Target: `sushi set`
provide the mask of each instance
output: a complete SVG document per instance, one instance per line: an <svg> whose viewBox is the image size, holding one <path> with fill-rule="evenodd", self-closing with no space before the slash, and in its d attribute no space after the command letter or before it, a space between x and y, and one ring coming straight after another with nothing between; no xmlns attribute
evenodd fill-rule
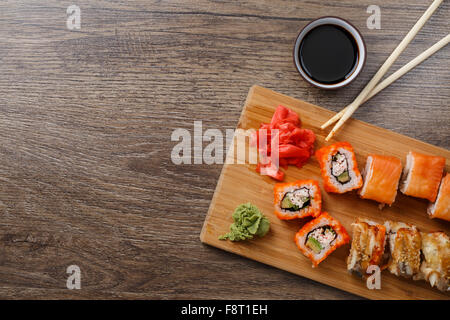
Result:
<svg viewBox="0 0 450 320"><path fill-rule="evenodd" d="M281 128L288 131L280 133L287 147L280 148L280 169L261 175L263 167L249 163L239 164L227 161L222 170L200 237L202 242L332 286L370 299L449 299L450 221L449 204L450 182L449 167L446 163L450 156L449 151L352 119L348 123L332 141L325 142L326 134L319 126L334 114L330 111L255 85L250 90L238 125L238 129ZM223 241L218 238L229 230L232 211L239 205L249 202L256 206L270 222L270 229L264 237L241 242ZM381 289L370 289L365 285L369 266L378 266L381 270ZM235 157L234 150L229 150L229 157Z"/></svg>

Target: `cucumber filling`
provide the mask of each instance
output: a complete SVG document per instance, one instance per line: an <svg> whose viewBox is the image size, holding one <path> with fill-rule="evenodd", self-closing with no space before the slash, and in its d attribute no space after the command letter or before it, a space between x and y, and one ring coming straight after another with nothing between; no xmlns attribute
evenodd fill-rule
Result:
<svg viewBox="0 0 450 320"><path fill-rule="evenodd" d="M309 189L307 188L300 188L302 189L297 189L291 192L287 192L284 196L280 204L280 207L285 210L290 211L298 211L310 205L311 203L311 197L309 193Z"/></svg>
<svg viewBox="0 0 450 320"><path fill-rule="evenodd" d="M344 171L342 174L337 177L337 180L341 183L343 184L349 182L347 181L351 181L350 180L349 172L348 171Z"/></svg>
<svg viewBox="0 0 450 320"><path fill-rule="evenodd" d="M317 254L321 252L323 248L320 242L314 238L310 237L307 241L306 243L307 247L308 247Z"/></svg>
<svg viewBox="0 0 450 320"><path fill-rule="evenodd" d="M336 232L332 228L331 226L321 226L309 232L306 238L305 245L312 251L317 254L321 253L323 249L328 249L335 240L337 236Z"/></svg>

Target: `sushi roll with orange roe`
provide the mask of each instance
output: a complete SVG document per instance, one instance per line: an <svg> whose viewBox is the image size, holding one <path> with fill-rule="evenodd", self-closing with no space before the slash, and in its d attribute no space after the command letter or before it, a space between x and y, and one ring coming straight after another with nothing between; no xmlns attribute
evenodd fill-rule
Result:
<svg viewBox="0 0 450 320"><path fill-rule="evenodd" d="M298 180L298 181L287 183L281 183L275 184L274 191L274 201L275 213L277 217L283 220L289 220L297 218L301 218L309 216L316 217L320 214L322 201L319 183L314 180Z"/></svg>
<svg viewBox="0 0 450 320"><path fill-rule="evenodd" d="M324 260L334 251L338 248L350 242L350 238L344 227L335 219L326 212L322 212L320 216L304 225L295 235L295 242L304 255L312 261L313 267L317 267L318 264Z"/></svg>
<svg viewBox="0 0 450 320"><path fill-rule="evenodd" d="M435 202L430 204L428 208L428 213L431 218L437 218L445 220L450 221L450 174L446 174L446 176L442 179L439 190L438 195Z"/></svg>
<svg viewBox="0 0 450 320"><path fill-rule="evenodd" d="M321 174L323 178L324 188L327 192L344 193L355 189L359 189L362 185L363 181L357 165L356 158L352 146L347 142L340 142L318 149L315 154L321 168Z"/></svg>
<svg viewBox="0 0 450 320"><path fill-rule="evenodd" d="M426 155L410 151L407 156L406 161L406 165L403 174L403 181L400 190L403 193L410 196L427 199L433 203L436 199L439 187L446 161L444 157Z"/></svg>
<svg viewBox="0 0 450 320"><path fill-rule="evenodd" d="M402 165L400 159L391 156L377 155L372 154L368 156L365 169L363 173L364 181L363 187L359 191L360 198L374 200L382 204L392 205L396 198L398 186L402 170Z"/></svg>

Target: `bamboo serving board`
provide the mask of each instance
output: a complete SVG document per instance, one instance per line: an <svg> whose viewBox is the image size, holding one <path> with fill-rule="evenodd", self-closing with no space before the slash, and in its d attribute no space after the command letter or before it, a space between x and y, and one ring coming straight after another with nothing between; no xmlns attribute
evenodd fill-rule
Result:
<svg viewBox="0 0 450 320"><path fill-rule="evenodd" d="M273 212L273 187L276 182L267 176L262 176L255 172L255 165L247 164L224 164L200 237L202 242L237 254L314 280L371 299L450 299L450 295L437 290L424 281L415 281L394 276L386 270L381 273L381 290L369 290L363 280L357 276L348 274L346 268L346 258L349 252L349 244L338 249L316 268L312 268L311 263L297 248L293 240L296 232L308 219L285 221L278 219ZM351 235L351 223L358 217L364 217L380 223L388 220L401 221L414 224L422 231L432 231L441 230L450 235L450 222L428 218L426 211L427 201L405 196L399 192L393 205L380 210L377 202L360 199L355 192L339 195L326 193L323 188L319 165L313 156L302 169L291 166L286 171L285 183L301 179L315 179L320 182L323 200L323 209L339 220ZM411 150L429 154L444 156L447 160L445 170L449 171L450 151L356 120L350 119L329 144L339 141L348 141L354 146L360 171L365 164L365 159L369 153L392 155L401 158L404 166L406 154ZM320 125L330 118L334 113L330 111L258 86L253 86L250 90L237 127L243 129L258 129L262 122L269 123L277 105L283 105L297 112L302 120L302 128L312 129L317 136L316 149L325 145L325 137L327 132L320 129ZM266 236L248 241L234 242L218 240L219 236L229 231L234 210L240 203L252 202L267 216L271 223L271 229ZM233 158L235 153L229 153Z"/></svg>

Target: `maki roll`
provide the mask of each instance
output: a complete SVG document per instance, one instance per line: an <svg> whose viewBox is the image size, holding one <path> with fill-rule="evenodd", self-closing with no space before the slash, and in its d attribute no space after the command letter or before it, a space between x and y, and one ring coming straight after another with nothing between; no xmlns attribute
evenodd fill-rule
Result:
<svg viewBox="0 0 450 320"><path fill-rule="evenodd" d="M314 180L300 180L290 183L283 183L275 184L274 191L274 201L275 213L279 219L288 220L298 218L302 218L308 216L316 217L320 214L322 201L319 183Z"/></svg>
<svg viewBox="0 0 450 320"><path fill-rule="evenodd" d="M428 213L431 218L438 218L450 221L450 175L446 173L446 176L442 179L436 200L435 202L430 204L428 208Z"/></svg>
<svg viewBox="0 0 450 320"><path fill-rule="evenodd" d="M325 212L322 212L320 216L304 225L295 235L295 242L304 255L310 259L315 267L334 251L339 247L348 243L350 239L344 227L335 219Z"/></svg>
<svg viewBox="0 0 450 320"><path fill-rule="evenodd" d="M351 245L350 253L347 259L347 268L350 273L355 272L361 276L366 275L367 268L371 265L381 266L383 262L386 236L386 227L366 219L357 218L357 220L352 224L353 230L353 237Z"/></svg>
<svg viewBox="0 0 450 320"><path fill-rule="evenodd" d="M415 226L399 222L386 221L385 224L388 236L387 235L389 246L388 246L391 256L388 265L388 269L392 274L409 278L416 275L420 271L421 243L421 237L420 233Z"/></svg>
<svg viewBox="0 0 450 320"><path fill-rule="evenodd" d="M322 148L316 151L316 156L321 168L321 174L323 178L324 187L327 192L344 193L354 189L359 189L362 185L363 181L357 165L356 158L352 146L347 142L340 142Z"/></svg>
<svg viewBox="0 0 450 320"><path fill-rule="evenodd" d="M403 181L400 190L403 193L410 196L427 199L433 203L436 199L446 160L444 157L426 155L410 151L407 156L406 163L403 174Z"/></svg>
<svg viewBox="0 0 450 320"><path fill-rule="evenodd" d="M436 286L440 291L450 291L450 241L448 236L442 232L434 232L432 233L421 233L422 239L422 254L423 260L421 264L419 274L414 277L414 280L418 280L423 279L429 282L432 287Z"/></svg>
<svg viewBox="0 0 450 320"><path fill-rule="evenodd" d="M359 191L360 198L374 200L380 203L391 205L395 200L399 182L402 171L402 165L400 159L391 156L375 155L374 154L368 156L365 169L363 172L364 182L363 186Z"/></svg>

